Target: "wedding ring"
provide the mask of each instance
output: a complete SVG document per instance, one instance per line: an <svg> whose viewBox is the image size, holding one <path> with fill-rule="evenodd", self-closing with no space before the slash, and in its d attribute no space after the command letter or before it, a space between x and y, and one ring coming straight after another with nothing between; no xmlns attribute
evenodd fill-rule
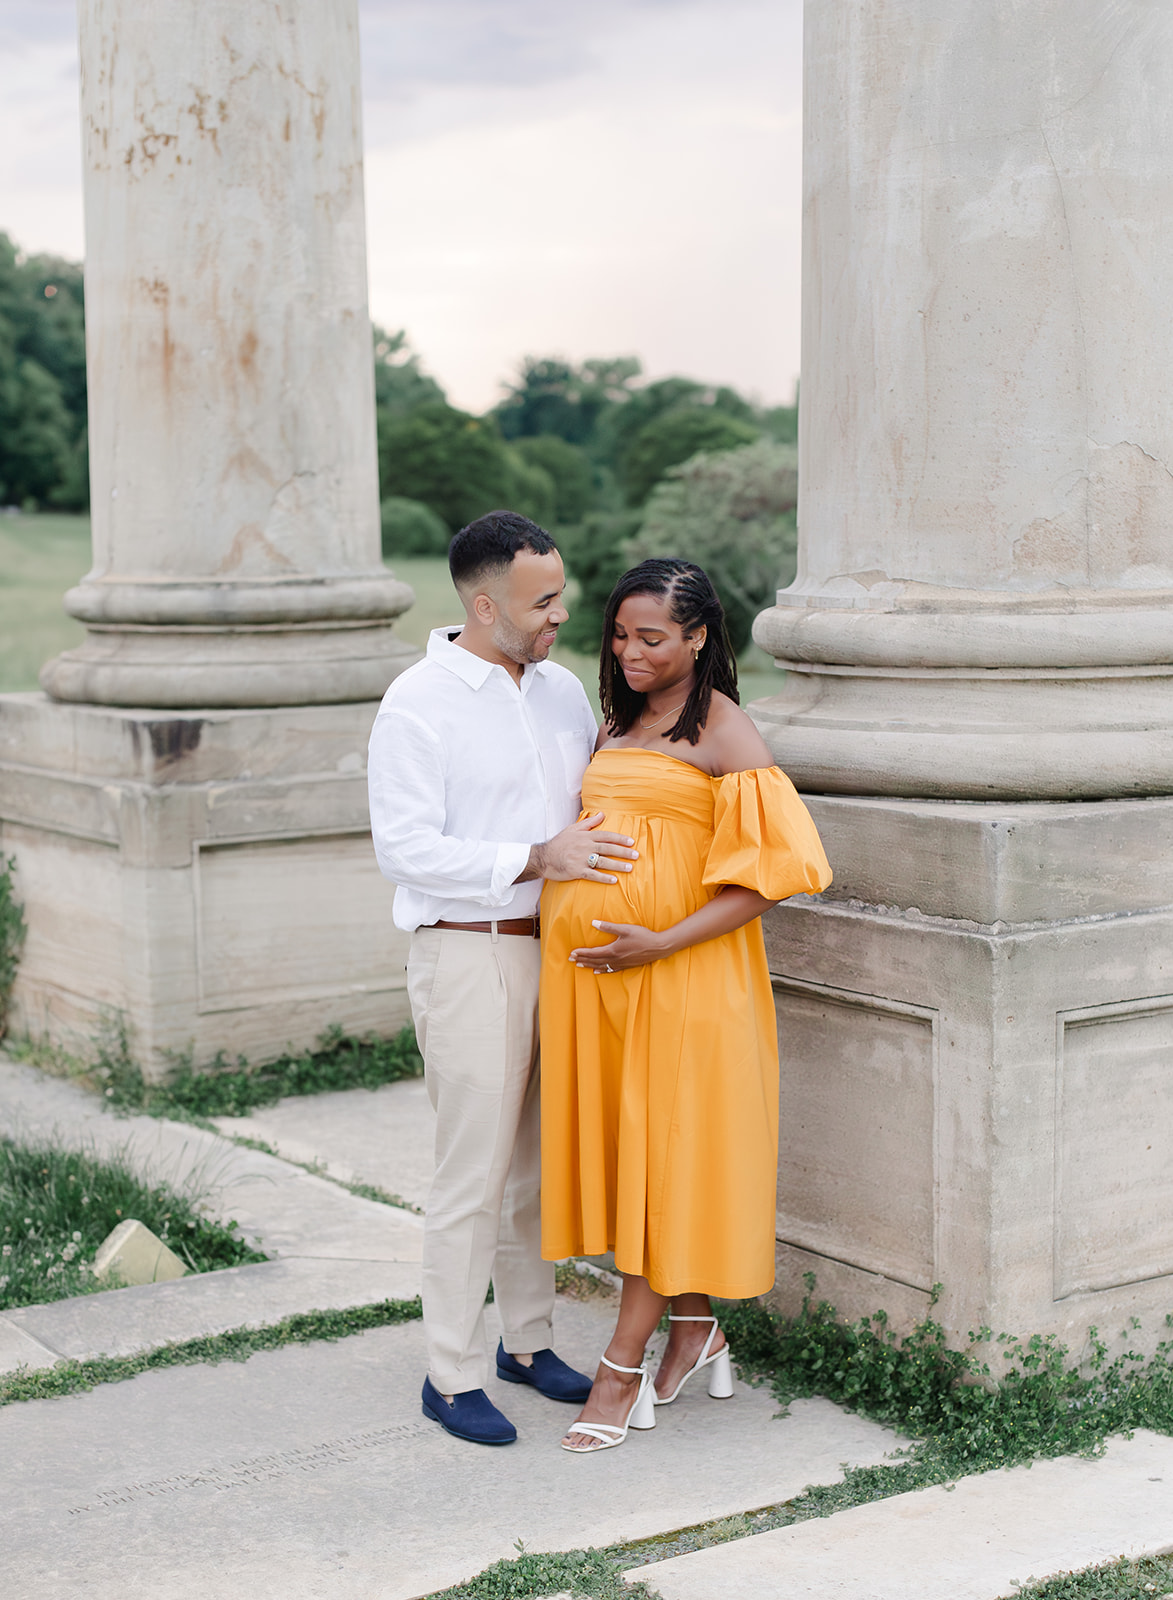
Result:
<svg viewBox="0 0 1173 1600"><path fill-rule="evenodd" d="M612 973L614 969L609 965L607 965L604 970L608 973Z"/></svg>
<svg viewBox="0 0 1173 1600"><path fill-rule="evenodd" d="M596 868L600 858L598 852L592 852L587 859L587 866L592 870Z"/></svg>

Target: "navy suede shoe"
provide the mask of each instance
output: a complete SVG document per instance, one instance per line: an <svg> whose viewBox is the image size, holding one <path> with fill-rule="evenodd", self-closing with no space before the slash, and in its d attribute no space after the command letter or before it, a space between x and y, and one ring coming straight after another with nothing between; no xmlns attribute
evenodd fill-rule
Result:
<svg viewBox="0 0 1173 1600"><path fill-rule="evenodd" d="M502 1381L531 1385L548 1398L578 1404L584 1403L590 1395L593 1382L590 1378L568 1366L550 1348L534 1352L531 1366L526 1366L504 1351L503 1344L499 1343L496 1360L497 1375Z"/></svg>
<svg viewBox="0 0 1173 1600"><path fill-rule="evenodd" d="M422 1410L424 1416L439 1423L446 1431L463 1440L488 1445L504 1445L516 1441L517 1429L490 1401L484 1390L479 1389L456 1394L450 1405L426 1377L422 1393Z"/></svg>

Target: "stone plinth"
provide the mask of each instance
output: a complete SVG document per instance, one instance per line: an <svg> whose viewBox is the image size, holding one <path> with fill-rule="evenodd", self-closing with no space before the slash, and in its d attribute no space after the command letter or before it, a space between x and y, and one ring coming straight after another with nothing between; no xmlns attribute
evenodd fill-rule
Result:
<svg viewBox="0 0 1173 1600"><path fill-rule="evenodd" d="M25 904L28 934L14 995L13 1029L83 1048L107 1012L121 1012L131 1024L134 1053L150 1076L164 1075L170 1052L191 1050L200 1065L220 1051L261 1061L288 1046L307 1047L331 1024L389 1035L410 1019L405 990L406 939L392 924L392 895L374 863L366 801L365 751L376 704L175 713L57 704L38 694L0 696L0 847L18 861L17 892Z"/></svg>
<svg viewBox="0 0 1173 1600"><path fill-rule="evenodd" d="M777 759L808 796L836 875L828 896L784 906L765 919L777 994L783 1069L778 1300L796 1309L805 1270L849 1316L883 1307L905 1322L927 1311L934 1283L944 1285L938 1313L956 1342L983 1324L1024 1335L1054 1332L1079 1349L1091 1324L1112 1336L1135 1314L1151 1349L1172 1306L1173 934L1173 628L1173 394L1166 377L1173 346L1173 15L1138 1L1044 0L1030 7L910 0L808 0L799 577L755 623L755 636L788 671L781 692L752 709Z"/></svg>
<svg viewBox="0 0 1173 1600"><path fill-rule="evenodd" d="M171 1051L190 1049L201 1066L219 1050L260 1060L311 1042L328 1025L393 1032L405 1019L402 948L367 836L365 745L377 704L393 677L416 657L391 626L414 597L381 563L370 321L367 315L357 3L240 5L231 0L83 0L79 7L86 216L86 319L94 566L65 601L88 638L44 667L44 696L0 696L0 841L15 857L30 930L16 990L14 1026L75 1045L109 1009L125 1015L144 1069L161 1074Z"/></svg>
<svg viewBox="0 0 1173 1600"><path fill-rule="evenodd" d="M934 1283L945 1286L936 1314L958 1339L983 1324L1022 1334L1054 1331L1078 1352L1091 1325L1112 1337L1135 1314L1149 1348L1162 1336L1173 1291L1173 799L1069 805L983 804L807 797L838 876L827 896L789 903L767 918L767 943L776 991L782 1071L778 1301L789 1311L801 1304L804 1272L815 1272L820 1293L852 1317L883 1306L905 1323L927 1312ZM1137 861L1151 850L1150 868L1138 882Z"/></svg>

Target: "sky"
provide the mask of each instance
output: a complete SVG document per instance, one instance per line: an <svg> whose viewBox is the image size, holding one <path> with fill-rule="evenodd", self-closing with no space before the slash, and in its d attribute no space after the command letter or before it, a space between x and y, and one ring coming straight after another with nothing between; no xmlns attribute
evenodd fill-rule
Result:
<svg viewBox="0 0 1173 1600"><path fill-rule="evenodd" d="M801 0L360 0L371 316L388 329L401 329L454 403L478 412L495 403L523 356L638 356L649 378L677 373L735 387L765 403L790 403L798 373L801 180ZM84 251L74 0L0 0L0 226L25 250L80 258Z"/></svg>

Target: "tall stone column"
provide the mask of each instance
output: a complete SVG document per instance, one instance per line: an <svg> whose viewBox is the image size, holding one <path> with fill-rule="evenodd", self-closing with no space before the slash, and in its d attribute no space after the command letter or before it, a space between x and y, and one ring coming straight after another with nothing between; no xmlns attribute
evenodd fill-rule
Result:
<svg viewBox="0 0 1173 1600"><path fill-rule="evenodd" d="M405 1021L403 946L369 845L364 770L366 740L378 698L414 654L391 627L413 595L381 565L370 326L367 312L356 1L80 0L87 240L86 287L94 568L65 601L87 628L86 641L45 666L42 695L0 696L0 845L15 854L30 928L15 997L16 1025L83 1050L103 1012L122 1013L147 1071L162 1072L172 1051L266 1057L310 1042L328 1024L385 1031Z"/></svg>
<svg viewBox="0 0 1173 1600"><path fill-rule="evenodd" d="M305 704L378 698L407 652L389 626L412 596L381 564L370 327L367 308L357 16L352 0L295 5L84 0L79 9L87 247L86 292L94 567L65 604L90 629L87 643L47 664L41 682L58 699L135 706L191 707Z"/></svg>
<svg viewBox="0 0 1173 1600"><path fill-rule="evenodd" d="M1173 15L1145 0L959 0L808 0L799 578L754 627L787 674L780 694L753 709L780 762L812 797L837 877L821 903L786 907L769 922L785 1062L779 1224L782 1299L792 1304L807 1267L843 1309L922 1313L938 1281L947 1325L1059 1333L1078 1344L1087 1328L1139 1314L1151 1344L1173 1302L1173 801L1173 320Z"/></svg>

